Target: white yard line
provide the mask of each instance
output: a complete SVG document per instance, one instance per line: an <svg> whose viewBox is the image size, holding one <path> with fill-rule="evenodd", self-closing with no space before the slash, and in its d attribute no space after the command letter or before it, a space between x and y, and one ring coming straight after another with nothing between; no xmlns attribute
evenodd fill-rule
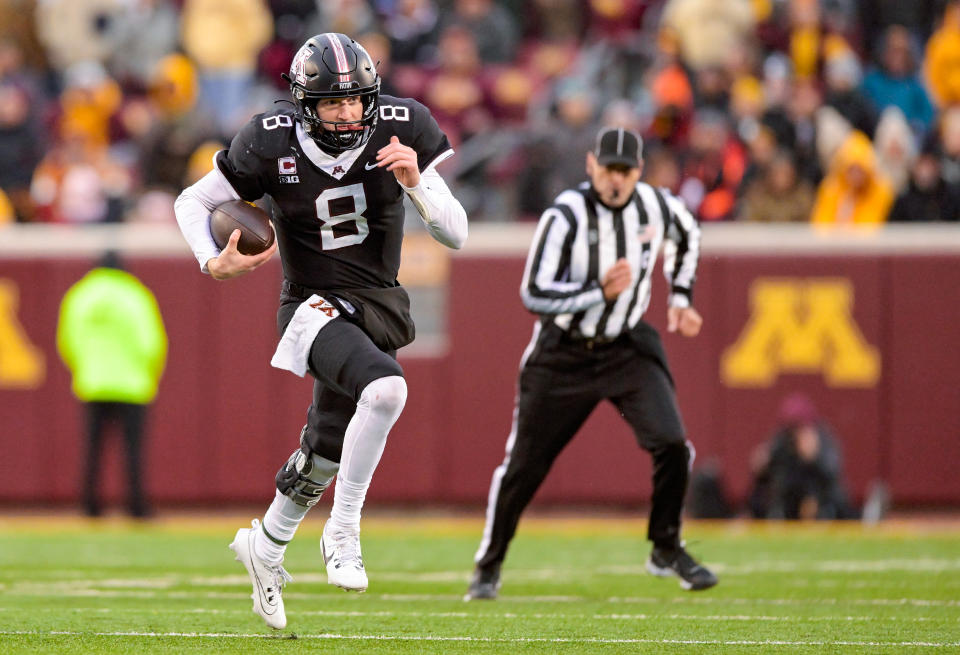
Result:
<svg viewBox="0 0 960 655"><path fill-rule="evenodd" d="M960 559L926 559L842 560L802 563L783 561L768 561L739 565L712 563L711 567L719 573L726 575L750 575L763 572L780 573L854 573L906 571L916 573L938 573L960 570ZM0 584L0 588L8 587L21 592L30 587L57 585L59 589L94 587L99 588L136 588L161 589L183 584L194 586L218 586L247 584L247 575L232 574L221 576L199 576L188 577L168 575L144 578L61 579L49 582L35 580L25 583ZM371 575L382 581L420 583L468 582L470 575L468 570L417 572L392 571L372 572ZM562 582L583 577L584 569L540 569L510 570L509 578L517 581L542 580ZM597 566L590 572L594 575L647 575L644 565ZM317 572L306 572L298 574L294 571L294 581L306 583L326 583L326 574Z"/></svg>
<svg viewBox="0 0 960 655"><path fill-rule="evenodd" d="M787 616L738 614L734 615L660 614L635 613L631 614L549 613L520 614L511 612L496 613L399 611L383 610L376 611L336 610L292 610L293 614L301 617L310 616L350 618L433 618L474 619L478 617L502 619L555 619L637 621L658 620L736 622L862 622L895 621L909 623L919 623L935 621L960 621L960 617L955 619L940 617L907 617L893 616L880 618L875 615L857 616ZM249 609L179 608L110 608L82 607L65 610L61 608L31 608L30 613L88 613L103 614L142 613L146 611L150 613L182 614L245 615L249 613ZM1 612L9 608L0 608Z"/></svg>
<svg viewBox="0 0 960 655"><path fill-rule="evenodd" d="M858 641L840 640L836 641L814 640L807 641L795 640L732 640L660 639L552 638L547 637L495 638L464 636L390 635L357 635L333 633L276 635L249 633L146 632L124 631L119 632L37 631L0 631L0 635L18 636L159 637L238 639L273 639L280 638L326 640L382 641L412 642L465 642L521 644L526 643L618 644L705 645L732 646L843 646L889 648L894 647L947 648L960 648L960 642L932 641Z"/></svg>
<svg viewBox="0 0 960 655"><path fill-rule="evenodd" d="M617 604L663 604L771 605L775 606L818 605L914 606L919 607L960 607L960 600L952 599L883 598L864 599L860 598L841 599L835 598L736 598L686 595L674 597L610 597L603 599L569 595L535 595L513 596L507 594L499 596L498 603L558 603L603 602ZM10 590L20 595L44 597L138 598L142 599L163 598L249 599L249 592L215 592L199 590L146 590L75 588L71 585L63 586L32 583ZM391 602L442 601L462 601L463 594L403 594L393 593L377 594L367 592L364 597ZM330 594L284 591L284 598L288 600L320 600ZM243 585L249 584L244 580Z"/></svg>

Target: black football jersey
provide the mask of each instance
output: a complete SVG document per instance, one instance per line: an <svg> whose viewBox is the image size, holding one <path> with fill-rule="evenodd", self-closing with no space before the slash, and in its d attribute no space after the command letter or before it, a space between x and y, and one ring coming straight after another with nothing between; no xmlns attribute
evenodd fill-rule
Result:
<svg viewBox="0 0 960 655"><path fill-rule="evenodd" d="M416 151L421 171L452 149L448 140L426 107L414 100L381 95L377 128L363 148L342 153L335 161L321 152L318 145L300 128L292 110L283 108L254 116L234 138L228 150L217 153L216 165L242 199L252 202L268 194L276 204L275 225L285 278L297 284L315 289L376 288L395 286L400 259L404 220L403 191L392 172L375 167L377 150L388 144L392 135Z"/></svg>

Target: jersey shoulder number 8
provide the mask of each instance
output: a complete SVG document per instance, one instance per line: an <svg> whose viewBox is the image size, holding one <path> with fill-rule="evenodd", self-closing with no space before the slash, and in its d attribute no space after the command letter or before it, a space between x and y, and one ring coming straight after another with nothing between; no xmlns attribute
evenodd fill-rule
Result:
<svg viewBox="0 0 960 655"><path fill-rule="evenodd" d="M410 121L410 113L407 107L395 105L383 105L379 106L380 118L384 120Z"/></svg>

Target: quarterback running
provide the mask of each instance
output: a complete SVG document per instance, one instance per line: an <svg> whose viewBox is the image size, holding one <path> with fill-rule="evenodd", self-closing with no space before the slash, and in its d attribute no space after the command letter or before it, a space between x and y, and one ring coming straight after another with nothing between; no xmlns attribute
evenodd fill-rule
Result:
<svg viewBox="0 0 960 655"><path fill-rule="evenodd" d="M286 627L282 589L292 578L283 567L284 551L308 511L336 477L333 506L318 546L330 583L349 591L366 591L368 581L359 542L361 509L391 428L404 408L408 388L395 351L415 339L407 292L397 281L404 222L404 198L410 198L431 237L449 248L460 249L467 236L467 215L435 167L454 153L448 140L426 107L412 99L382 95L376 65L361 45L339 32L310 37L294 56L286 80L290 86L293 107L283 105L253 117L233 139L229 148L216 154L214 170L180 194L175 206L178 223L203 271L220 281L248 273L268 261L279 248L284 276L277 317L280 339L270 364L303 377L307 372L314 378L313 395L298 444L276 475L276 496L262 518L238 530L230 547L249 574L253 589L253 608L271 628ZM237 252L238 229L221 251L210 236L209 215L219 204L236 199L254 202L268 195L272 200L276 243L257 256Z"/></svg>

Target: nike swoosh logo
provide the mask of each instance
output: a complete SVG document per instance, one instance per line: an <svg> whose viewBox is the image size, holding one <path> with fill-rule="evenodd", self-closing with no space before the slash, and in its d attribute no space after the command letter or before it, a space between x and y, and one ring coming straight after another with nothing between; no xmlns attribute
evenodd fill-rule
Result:
<svg viewBox="0 0 960 655"><path fill-rule="evenodd" d="M373 169L374 168L378 167L378 162L373 162L372 165L369 163L365 164L364 168L369 171Z"/></svg>

